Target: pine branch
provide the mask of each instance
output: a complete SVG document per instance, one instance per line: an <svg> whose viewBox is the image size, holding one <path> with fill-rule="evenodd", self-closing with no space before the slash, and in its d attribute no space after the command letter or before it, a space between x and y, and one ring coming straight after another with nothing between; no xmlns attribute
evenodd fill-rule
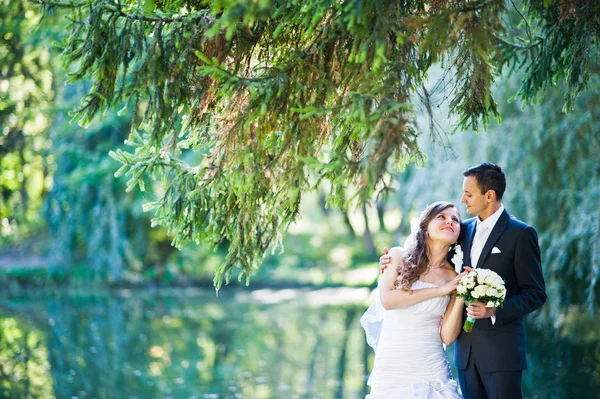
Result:
<svg viewBox="0 0 600 399"><path fill-rule="evenodd" d="M115 3L97 0L84 3L37 0L37 4L71 11L70 33L62 47L66 66L75 65L72 80L90 79L94 84L73 116L85 126L108 109L126 103L138 117L132 127L132 152L115 153L129 177L128 189L138 186L143 190L148 177L161 180L168 189L156 204L154 223L168 228L176 247L201 240L213 246L228 242L230 254L215 276L215 285L228 280L236 266L248 277L258 267L268 247L280 244L282 234L298 213L301 194L314 188L310 181L329 181L331 188L326 203L345 208L356 198L361 205L388 188L385 181L409 164L425 162L417 140L421 134L414 120L414 98L419 95L431 115L431 100L423 85L430 67L441 61L454 73L447 72L451 113L459 119L457 128L483 128L500 113L491 89L503 64L528 71L521 93L525 98L534 99L539 91L563 75L570 85L566 100L568 107L587 82L590 62L582 56L595 47L586 34L597 28L594 22L582 16L575 22L564 19L558 6L532 2L527 16L533 19L524 36L540 38L523 46L506 39L507 7L502 0L446 2L315 1L299 2L217 2L198 10L197 5L184 4L192 11L186 16L163 7L147 13L134 1ZM432 142L441 139L430 119ZM538 25L541 35L532 36Z"/></svg>

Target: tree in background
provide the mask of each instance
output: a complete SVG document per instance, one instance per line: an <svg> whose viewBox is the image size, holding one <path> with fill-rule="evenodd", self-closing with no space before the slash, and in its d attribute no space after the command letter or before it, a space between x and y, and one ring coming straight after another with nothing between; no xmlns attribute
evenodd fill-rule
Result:
<svg viewBox="0 0 600 399"><path fill-rule="evenodd" d="M51 144L46 135L47 130L53 118L52 102L54 98L53 76L50 50L42 44L46 40L52 40L53 35L52 28L39 31L34 30L40 15L34 7L22 1L0 1L0 224L0 244L13 244L37 231L44 224L38 213L42 205L42 198L51 186L51 159L44 157Z"/></svg>
<svg viewBox="0 0 600 399"><path fill-rule="evenodd" d="M73 266L84 265L80 270L90 279L109 282L136 281L143 277L150 280L163 278L165 262L174 249L170 244L164 229L151 229L148 215L143 213L141 206L146 194L125 192L125 183L112 177L119 165L107 155L109 151L122 146L130 128L131 116L118 116L113 112L108 114L103 123L88 129L70 125L60 112L48 136L54 144L49 152L56 158L52 189L44 199L44 216L48 223L52 239L50 250L52 264L57 265L61 274L71 276ZM64 89L59 97L68 98L70 93L80 85Z"/></svg>
<svg viewBox="0 0 600 399"><path fill-rule="evenodd" d="M592 2L534 0L521 3L518 22L523 28L516 31L513 15L502 0L386 2L376 1L233 1L215 2L189 1L73 1L61 3L39 0L46 9L66 8L72 21L62 50L66 64L74 68L73 79L90 78L94 84L76 112L84 126L95 116L124 102L141 117L134 121L130 138L131 152L115 151L112 156L124 165L117 175L128 174L130 189L138 184L143 191L146 175L161 180L166 189L163 196L146 207L156 209L154 223L168 227L177 248L187 242L204 240L213 246L229 241L229 256L215 274L215 286L228 279L237 264L248 277L259 264L267 248L278 244L284 231L297 216L302 193L315 187L323 178L330 181L329 205L344 206L349 202L347 194L363 202L388 189L394 169L423 161L413 114L413 95L421 90L421 98L429 98L422 85L430 67L440 61L451 73L447 76L452 87L449 112L457 117L458 128L477 128L499 114L490 88L501 68L525 71L519 96L526 101L538 100L545 89L558 80L566 83L566 108L571 109L578 94L586 87L598 42L598 5ZM190 151L201 156L189 163L184 160Z"/></svg>
<svg viewBox="0 0 600 399"><path fill-rule="evenodd" d="M598 76L599 68L595 66L588 90L574 101L574 110L567 114L560 112L562 105L559 97L566 89L561 85L551 89L548 97L537 107L521 108L518 102L504 106L506 122L490 131L488 155L496 159L514 174L510 198L516 213L538 229L546 274L549 278L548 291L553 300L548 302L554 307L549 313L555 316L561 313L557 310L584 305L593 313L600 303L600 172L600 110L595 106L600 100L600 80ZM499 138L502 131L515 133L510 147L504 145Z"/></svg>
<svg viewBox="0 0 600 399"><path fill-rule="evenodd" d="M592 69L588 90L575 99L573 111L567 114L561 111L564 105L561 97L567 90L561 85L551 88L539 106L527 106L518 99L511 99L522 81L519 77L506 78L504 85L495 90L503 120L502 124L488 126L486 133L476 134L469 132L452 136L449 141L456 158L449 162L441 152L427 152L428 160L426 168L407 167L407 173L401 174L398 193L390 197L389 205L401 208L406 213L417 213L429 203L439 200L447 200L458 204L462 193L462 171L485 160L499 164L505 171L507 178L507 188L503 201L512 215L534 226L538 232L542 254L542 264L546 278L549 295L548 306L544 306L544 314L555 320L565 320L565 312L572 312L577 308L595 312L600 303L599 273L600 263L599 239L600 221L600 154L600 112L596 106L600 100L600 82L597 66ZM443 100L443 92L432 96L432 101L436 104ZM510 142L505 138L510 134Z"/></svg>
<svg viewBox="0 0 600 399"><path fill-rule="evenodd" d="M149 217L142 212L141 205L146 193L125 193L125 182L115 180L113 175L119 164L107 157L108 151L121 147L129 132L132 116L131 112L118 118L115 111L108 111L103 122L88 130L69 123L65 115L85 92L88 83L84 81L65 86L65 74L57 64L57 49L51 45L64 34L62 20L51 17L43 18L38 7L23 1L0 2L0 140L0 248L9 255L3 264L19 263L19 257L25 257L24 262L46 267L53 265L60 275L69 276L73 266L85 264L82 272L94 279L118 281L124 278L131 280L160 278L167 259L173 250L163 229L151 229Z"/></svg>

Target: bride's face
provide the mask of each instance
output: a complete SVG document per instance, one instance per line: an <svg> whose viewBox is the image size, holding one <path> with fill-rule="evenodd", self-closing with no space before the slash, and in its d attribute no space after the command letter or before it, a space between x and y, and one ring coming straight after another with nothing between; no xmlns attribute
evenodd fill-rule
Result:
<svg viewBox="0 0 600 399"><path fill-rule="evenodd" d="M427 230L429 238L435 241L439 241L445 244L452 244L457 241L460 231L460 218L458 212L453 206L449 208L445 209L435 216L429 224Z"/></svg>

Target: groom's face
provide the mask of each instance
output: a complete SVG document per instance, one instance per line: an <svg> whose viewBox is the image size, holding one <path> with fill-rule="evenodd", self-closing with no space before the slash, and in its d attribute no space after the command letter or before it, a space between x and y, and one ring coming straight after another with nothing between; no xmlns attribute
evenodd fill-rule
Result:
<svg viewBox="0 0 600 399"><path fill-rule="evenodd" d="M466 176L463 181L463 194L461 200L462 203L466 204L466 209L468 214L475 216L477 216L485 211L489 205L486 196L481 191L477 183L475 176Z"/></svg>

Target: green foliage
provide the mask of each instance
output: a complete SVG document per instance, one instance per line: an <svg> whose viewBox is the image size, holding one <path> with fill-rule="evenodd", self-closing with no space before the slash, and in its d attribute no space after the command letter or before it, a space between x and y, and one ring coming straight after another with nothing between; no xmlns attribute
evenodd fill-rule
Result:
<svg viewBox="0 0 600 399"><path fill-rule="evenodd" d="M414 122L414 99L417 92L431 106L423 85L430 67L440 60L451 73L447 77L455 87L449 111L458 118L457 128L479 128L500 115L490 90L500 67L523 68L527 73L521 95L528 100L536 99L539 91L564 77L568 86L567 109L586 84L591 61L582 59L582 52L597 45L598 27L590 5L581 16L569 17L570 8L562 2L528 1L524 29L514 27L504 1L494 0L411 2L369 1L226 1L218 2L173 0L165 2L111 1L59 2L40 0L46 10L66 9L70 17L69 35L62 43L65 66L71 69L71 80L92 79L93 85L73 115L83 126L110 108L124 104L136 114L129 141L132 149L113 151L112 156L124 165L129 189L138 186L143 192L148 175L166 187L163 195L145 208L155 210L154 224L167 227L177 248L190 241L229 246L228 257L215 273L215 286L228 281L236 265L249 277L259 265L267 248L279 246L283 233L297 217L303 193L317 187L323 180L330 181L329 205L345 207L353 197L364 203L381 190L388 191L393 172L411 163L421 164L425 159L416 139L421 135ZM527 34L523 45L513 33L519 29ZM530 25L537 27L532 36Z"/></svg>
<svg viewBox="0 0 600 399"><path fill-rule="evenodd" d="M45 199L44 215L48 223L53 239L51 251L51 263L71 278L77 280L78 276L73 266L85 263L87 270L83 276L84 280L108 281L137 280L149 272L157 273L154 269L163 267L167 257L173 251L162 229L151 231L148 217L141 212L141 203L146 194L125 193L125 182L114 179L113 174L119 165L107 156L110 149L119 147L127 135L131 118L126 116L117 117L113 113L108 115L104 124L88 129L75 128L69 124L56 122L55 127L50 136L54 144L51 151L56 160L56 170L53 176L54 186Z"/></svg>
<svg viewBox="0 0 600 399"><path fill-rule="evenodd" d="M547 98L539 107L527 106L519 100L511 102L501 101L499 109L503 116L503 124L489 127L488 132L478 135L456 135L449 140L458 158L450 162L437 154L428 154L429 160L425 170L409 167L400 182L399 196L391 198L391 204L399 203L405 212L417 212L433 201L448 200L457 203L461 195L462 171L485 160L499 164L505 171L507 178L507 188L503 201L510 214L536 227L542 252L542 262L549 298L543 312L555 321L560 320L568 309L585 307L592 313L600 306L599 268L600 264L599 240L600 224L600 154L600 113L596 105L600 100L600 81L595 68L587 90L576 99L574 110L566 115L562 110L564 103L561 96L567 90L560 85L549 90ZM518 88L522 81L516 74L494 93L499 99L509 99ZM510 132L510 142L505 139L506 132Z"/></svg>
<svg viewBox="0 0 600 399"><path fill-rule="evenodd" d="M23 1L14 1L2 0L0 6L0 244L12 244L29 236L43 225L43 221L38 217L43 195L49 188L50 162L44 156L51 143L47 140L45 133L52 119L51 103L54 97L53 78L50 52L46 46L42 45L43 40L52 37L53 32L50 28L43 32L33 31L41 15L33 6Z"/></svg>
<svg viewBox="0 0 600 399"><path fill-rule="evenodd" d="M500 66L508 66L525 70L525 75L518 96L526 102L538 102L542 100L543 93L558 82L565 82L564 105L565 110L574 110L576 97L584 91L590 78L590 71L598 66L597 62L600 27L598 16L600 12L600 3L596 1L563 1L531 0L525 3L528 7L526 16L522 22L526 35L514 38L507 41L503 40L500 45Z"/></svg>
<svg viewBox="0 0 600 399"><path fill-rule="evenodd" d="M518 212L538 229L543 252L544 267L550 281L549 288L554 316L560 310L572 305L586 305L592 313L600 304L600 161L598 155L600 151L600 111L593 104L600 102L600 83L596 67L595 74L589 83L590 89L582 94L574 103L575 109L569 114L560 113L563 104L559 96L566 91L560 86L552 90L553 95L537 109L528 111L529 118L523 118L523 111L507 107L506 115L519 115L517 150L502 149L498 144L494 151L501 163L512 170L519 171L519 177L513 190L514 203ZM502 128L517 129L516 123Z"/></svg>
<svg viewBox="0 0 600 399"><path fill-rule="evenodd" d="M0 118L2 129L0 136L0 248L7 253L3 263L17 269L8 273L8 278L20 281L50 281L65 278L115 281L125 278L134 280L156 268L160 269L172 250L163 230L150 231L149 218L141 213L142 194L123 194L125 184L114 180L113 174L118 165L107 156L108 152L121 146L129 131L132 112L116 119L113 112L107 113L104 124L86 130L67 124L62 112L73 107L73 101L85 90L86 82L64 87L64 74L56 65L57 53L51 42L64 36L62 20L49 16L43 19L39 9L22 1L11 2L3 1L0 6ZM19 257L29 258L49 270L27 267L19 268ZM76 266L84 264L90 269L81 274Z"/></svg>

